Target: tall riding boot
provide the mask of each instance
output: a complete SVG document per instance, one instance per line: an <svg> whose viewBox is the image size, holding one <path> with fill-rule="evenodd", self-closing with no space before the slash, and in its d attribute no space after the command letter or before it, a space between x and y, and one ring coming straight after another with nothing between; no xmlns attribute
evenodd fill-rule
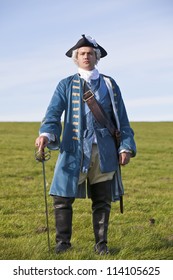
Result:
<svg viewBox="0 0 173 280"><path fill-rule="evenodd" d="M72 212L73 214L72 203L73 203L75 199L66 197L54 196L54 205L55 215L56 235L56 250L55 248L56 253L62 252L65 251L71 247L71 243L70 243L72 232Z"/></svg>
<svg viewBox="0 0 173 280"><path fill-rule="evenodd" d="M107 236L108 228L109 218L111 207L111 181L104 181L106 182L101 182L94 184L90 186L92 203L93 226L93 227L95 238L96 245L95 246L95 251L101 255L110 253L109 252L107 246Z"/></svg>

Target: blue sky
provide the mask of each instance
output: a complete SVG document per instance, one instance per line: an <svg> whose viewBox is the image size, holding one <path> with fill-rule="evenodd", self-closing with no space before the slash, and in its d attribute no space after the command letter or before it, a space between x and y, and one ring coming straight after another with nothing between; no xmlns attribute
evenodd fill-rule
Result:
<svg viewBox="0 0 173 280"><path fill-rule="evenodd" d="M0 121L41 121L57 84L62 79L77 72L76 66L71 59L65 56L65 52L70 48L81 38L81 34L91 35L101 45L107 50L108 56L102 59L98 65L99 71L114 78L120 87L126 106L130 121L173 121L173 0L92 0L83 1L75 0L71 1L49 0L0 0L0 36L1 40L0 47Z"/></svg>

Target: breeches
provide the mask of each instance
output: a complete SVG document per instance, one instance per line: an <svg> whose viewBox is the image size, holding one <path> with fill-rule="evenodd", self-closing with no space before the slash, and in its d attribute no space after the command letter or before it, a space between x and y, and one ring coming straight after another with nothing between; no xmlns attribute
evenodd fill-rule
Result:
<svg viewBox="0 0 173 280"><path fill-rule="evenodd" d="M90 167L89 168L88 173L82 173L81 171L78 184L82 184L88 177L90 185L92 185L101 182L112 180L113 177L115 173L115 171L107 173L101 173L99 162L99 158L98 149L96 144L93 144L92 151Z"/></svg>

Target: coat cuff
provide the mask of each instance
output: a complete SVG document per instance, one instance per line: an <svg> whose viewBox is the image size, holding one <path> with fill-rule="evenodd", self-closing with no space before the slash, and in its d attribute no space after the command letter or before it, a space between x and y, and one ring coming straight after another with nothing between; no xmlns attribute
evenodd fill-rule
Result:
<svg viewBox="0 0 173 280"><path fill-rule="evenodd" d="M55 140L55 135L54 134L43 132L45 133L41 133L40 136L44 136L48 138L48 143L54 142Z"/></svg>

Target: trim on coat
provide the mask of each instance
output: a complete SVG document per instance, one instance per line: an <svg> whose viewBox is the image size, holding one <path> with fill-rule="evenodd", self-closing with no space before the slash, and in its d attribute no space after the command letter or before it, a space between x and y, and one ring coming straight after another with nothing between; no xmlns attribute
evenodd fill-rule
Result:
<svg viewBox="0 0 173 280"><path fill-rule="evenodd" d="M80 137L79 122L80 102L80 79L76 79L76 76L72 81L72 110L74 113L72 115L72 123L73 127L72 130L73 134L72 136L72 140L79 141Z"/></svg>
<svg viewBox="0 0 173 280"><path fill-rule="evenodd" d="M111 100L112 100L112 104L114 113L117 126L117 129L120 130L120 125L119 118L117 112L118 111L115 105L116 101L112 99L115 99L114 98L117 94L113 92L113 88L115 89L112 85L111 80L107 77L103 76L104 79L110 95Z"/></svg>

